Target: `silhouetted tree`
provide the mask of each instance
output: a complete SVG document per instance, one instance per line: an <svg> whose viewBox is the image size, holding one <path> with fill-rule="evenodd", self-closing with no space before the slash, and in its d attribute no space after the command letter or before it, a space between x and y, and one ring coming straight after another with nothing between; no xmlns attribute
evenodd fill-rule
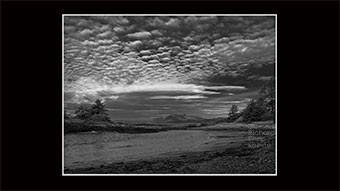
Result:
<svg viewBox="0 0 340 191"><path fill-rule="evenodd" d="M85 120L102 121L110 121L110 119L108 116L106 108L105 110L105 105L103 104L101 100L97 99L94 104L90 107L89 107L82 105L75 111L77 118Z"/></svg>
<svg viewBox="0 0 340 191"><path fill-rule="evenodd" d="M268 113L273 115L275 112L275 79L273 76L262 88L259 93L261 94L260 100L263 101L264 105L264 106L268 112Z"/></svg>
<svg viewBox="0 0 340 191"><path fill-rule="evenodd" d="M105 109L105 105L103 104L101 100L97 99L95 102L94 106L93 104L91 108L92 114L99 114L106 113L107 110Z"/></svg>
<svg viewBox="0 0 340 191"><path fill-rule="evenodd" d="M262 117L266 112L266 110L263 104L265 104L260 100L252 100L243 111L243 115L242 113L243 118L243 122L261 121L263 119Z"/></svg>
<svg viewBox="0 0 340 191"><path fill-rule="evenodd" d="M108 116L106 108L105 110L105 105L103 104L101 100L98 99L96 100L94 105L92 105L91 110L91 119L97 121L110 121L110 118Z"/></svg>
<svg viewBox="0 0 340 191"><path fill-rule="evenodd" d="M89 119L87 118L91 117L92 113L90 108L83 105L80 105L75 112L77 118L82 119Z"/></svg>
<svg viewBox="0 0 340 191"><path fill-rule="evenodd" d="M228 118L227 118L229 122L233 122L234 121L241 116L241 112L240 114L238 108L236 105L232 105L232 106L229 111L228 116Z"/></svg>
<svg viewBox="0 0 340 191"><path fill-rule="evenodd" d="M275 111L275 78L273 77L267 82L266 82L259 92L261 96L256 100L252 100L242 112L243 122L250 122L255 121L270 120L274 119L275 121L275 115L274 117Z"/></svg>
<svg viewBox="0 0 340 191"><path fill-rule="evenodd" d="M230 117L233 116L238 113L238 107L236 105L232 105L231 109L230 107L229 115Z"/></svg>

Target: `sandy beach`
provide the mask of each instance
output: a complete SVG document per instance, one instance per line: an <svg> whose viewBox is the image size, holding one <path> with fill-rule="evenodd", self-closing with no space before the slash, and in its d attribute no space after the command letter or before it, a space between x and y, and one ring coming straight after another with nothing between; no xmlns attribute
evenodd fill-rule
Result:
<svg viewBox="0 0 340 191"><path fill-rule="evenodd" d="M77 134L70 134L65 136L65 174L108 174L126 174L175 173L181 174L184 173L252 173L256 172L261 173L275 173L274 128L264 128L260 125L254 125L242 126L232 129L232 125L226 126L218 125L202 129L186 130L174 130L155 133L141 134L128 134L109 132L92 132ZM257 130L257 141L255 145L252 139L253 134L253 130Z"/></svg>

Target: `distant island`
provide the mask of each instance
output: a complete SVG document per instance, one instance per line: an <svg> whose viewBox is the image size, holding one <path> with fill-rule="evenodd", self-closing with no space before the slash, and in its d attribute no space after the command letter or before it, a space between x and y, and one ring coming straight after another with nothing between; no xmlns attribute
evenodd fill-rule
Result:
<svg viewBox="0 0 340 191"><path fill-rule="evenodd" d="M160 123L196 123L201 122L207 120L203 118L198 116L183 114L171 114L165 117L158 117L153 120L153 122Z"/></svg>

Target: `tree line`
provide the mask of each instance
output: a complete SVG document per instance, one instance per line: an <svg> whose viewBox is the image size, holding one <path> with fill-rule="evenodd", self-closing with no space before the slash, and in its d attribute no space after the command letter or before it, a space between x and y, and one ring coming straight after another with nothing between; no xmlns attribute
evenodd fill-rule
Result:
<svg viewBox="0 0 340 191"><path fill-rule="evenodd" d="M82 105L79 106L75 112L76 115L75 118L87 121L96 121L107 122L111 122L107 112L107 109L105 109L105 106L100 99L97 99L94 104L89 107ZM66 110L64 113L64 117L65 119L69 119L71 118L69 114L66 113Z"/></svg>
<svg viewBox="0 0 340 191"><path fill-rule="evenodd" d="M229 111L227 119L228 122L236 122L234 121L250 123L254 121L275 120L275 80L273 76L261 89L259 92L261 96L257 99L252 99L243 111L239 111L237 105L233 105ZM108 115L107 110L101 100L97 99L94 104L89 107L82 105L75 111L76 116L73 118L85 121L111 122L111 121ZM64 112L64 119L71 119L70 115Z"/></svg>
<svg viewBox="0 0 340 191"><path fill-rule="evenodd" d="M249 123L254 121L275 120L275 79L273 76L261 89L259 92L260 94L260 98L251 100L244 110L240 112L237 106L233 104L228 113L228 118L227 118L229 122L239 121Z"/></svg>

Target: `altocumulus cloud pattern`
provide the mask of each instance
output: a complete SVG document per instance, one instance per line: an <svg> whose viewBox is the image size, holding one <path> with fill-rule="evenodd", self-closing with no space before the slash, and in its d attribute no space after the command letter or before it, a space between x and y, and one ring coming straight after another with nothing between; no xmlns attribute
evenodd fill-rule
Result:
<svg viewBox="0 0 340 191"><path fill-rule="evenodd" d="M66 108L72 110L79 104L92 102L97 98L103 99L111 112L118 118L123 118L128 114L134 118L134 112L145 110L148 115L155 113L161 113L181 112L199 114L208 117L215 117L221 115L233 104L238 104L242 108L249 99L257 95L253 87L264 82L274 75L275 47L275 17L242 16L64 16L64 84L65 104Z"/></svg>

